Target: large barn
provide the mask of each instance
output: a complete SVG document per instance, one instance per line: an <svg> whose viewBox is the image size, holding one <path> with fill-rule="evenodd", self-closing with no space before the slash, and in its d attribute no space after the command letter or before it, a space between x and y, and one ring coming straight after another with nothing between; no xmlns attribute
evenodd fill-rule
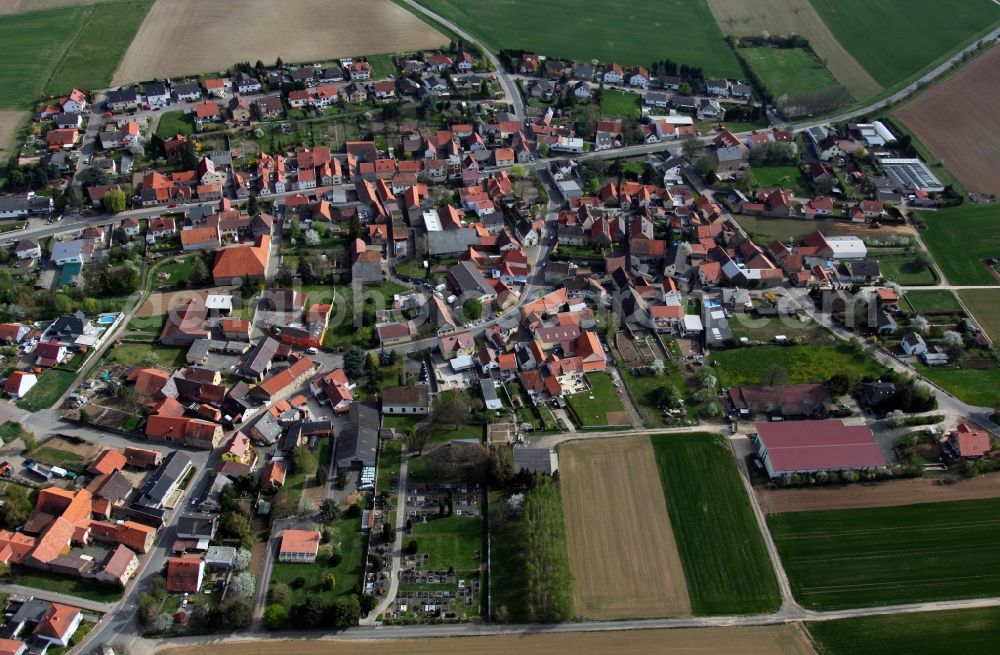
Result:
<svg viewBox="0 0 1000 655"><path fill-rule="evenodd" d="M865 425L847 425L839 419L830 420L763 422L755 424L757 435L754 440L759 455L770 477L779 477L786 474L878 468L887 465L870 429Z"/></svg>

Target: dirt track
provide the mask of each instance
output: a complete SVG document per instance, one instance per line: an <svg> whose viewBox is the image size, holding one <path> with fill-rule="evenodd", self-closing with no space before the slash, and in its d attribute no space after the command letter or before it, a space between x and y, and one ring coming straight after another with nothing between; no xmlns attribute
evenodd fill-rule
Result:
<svg viewBox="0 0 1000 655"><path fill-rule="evenodd" d="M876 94L883 89L873 77L847 52L825 24L808 0L708 0L708 4L723 33L741 36L758 36L766 32L773 35L798 34L806 37L818 56L825 61L830 71L851 93L855 98L861 100Z"/></svg>
<svg viewBox="0 0 1000 655"><path fill-rule="evenodd" d="M687 628L668 630L639 630L623 632L563 633L552 634L367 641L343 640L302 640L243 642L230 642L161 651L161 655L328 655L370 655L374 653L387 652L411 655L444 655L474 653L480 655L506 655L513 652L522 655L646 655L652 653L684 655L812 655L814 651L803 629L795 625L736 628Z"/></svg>
<svg viewBox="0 0 1000 655"><path fill-rule="evenodd" d="M992 51L983 55L953 76L938 84L897 110L895 114L968 190L983 193L1000 193L1000 176L996 173L1000 165L1000 115L996 109L1000 101L1000 48L994 47Z"/></svg>
<svg viewBox="0 0 1000 655"><path fill-rule="evenodd" d="M560 473L567 532L568 553L575 579L576 612L587 618L604 620L672 616L690 614L690 603L682 565L667 511L665 497L651 444L647 437L618 438L574 442L563 447L560 453Z"/></svg>
<svg viewBox="0 0 1000 655"><path fill-rule="evenodd" d="M26 117L25 112L17 111L0 111L0 158L6 160L15 149L13 142L17 132L18 127Z"/></svg>
<svg viewBox="0 0 1000 655"><path fill-rule="evenodd" d="M771 513L837 509L854 509L872 507L883 507L938 502L992 498L1000 497L1000 475L993 474L967 480L961 479L953 484L936 484L936 479L924 478L902 480L873 484L857 484L840 487L769 490L757 489L757 494L764 512Z"/></svg>
<svg viewBox="0 0 1000 655"><path fill-rule="evenodd" d="M447 43L447 38L390 0L287 0L280 2L265 0L241 0L238 5L220 0L157 0L147 15L114 76L114 84L222 70L240 61L273 63L278 56L289 63L436 47Z"/></svg>

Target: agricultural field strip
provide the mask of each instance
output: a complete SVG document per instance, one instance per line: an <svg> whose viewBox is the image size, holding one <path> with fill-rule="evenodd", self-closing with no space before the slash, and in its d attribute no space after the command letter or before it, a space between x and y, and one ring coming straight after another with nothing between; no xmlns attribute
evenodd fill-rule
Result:
<svg viewBox="0 0 1000 655"><path fill-rule="evenodd" d="M739 36L758 36L766 32L773 34L800 34L809 40L811 46L837 80L846 86L853 96L860 100L873 96L882 91L882 87L841 44L819 16L809 0L757 0L750 2L743 0L707 0L710 9L724 33Z"/></svg>
<svg viewBox="0 0 1000 655"><path fill-rule="evenodd" d="M995 108L1000 101L1000 48L995 47L954 75L929 89L893 112L917 137L933 156L944 162L948 170L969 190L982 193L1000 193L1000 177L996 173L1000 163L1000 116Z"/></svg>
<svg viewBox="0 0 1000 655"><path fill-rule="evenodd" d="M624 437L619 439L570 442L561 448L561 480L569 557L575 579L576 612L588 618L607 619L654 617L689 614L688 590L651 444L646 437ZM633 482L625 487L620 483L626 478Z"/></svg>
<svg viewBox="0 0 1000 655"><path fill-rule="evenodd" d="M325 0L301 0L291 3L275 3L262 0L245 0L240 3L240 38L220 39L217 34L218 26L232 23L232 4L218 0L156 0L114 75L113 84L198 73L226 68L236 61L273 61L279 56L287 61L321 61L340 57L435 48L447 43L447 38L412 14L389 0L340 0L335 12ZM290 40L288 34L295 34L297 38Z"/></svg>

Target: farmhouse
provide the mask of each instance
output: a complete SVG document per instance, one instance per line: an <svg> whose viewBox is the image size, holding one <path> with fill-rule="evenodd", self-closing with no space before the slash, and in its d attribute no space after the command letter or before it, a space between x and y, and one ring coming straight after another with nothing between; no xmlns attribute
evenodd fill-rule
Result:
<svg viewBox="0 0 1000 655"><path fill-rule="evenodd" d="M765 468L771 478L798 473L812 473L823 471L857 470L884 467L886 462L875 440L870 428L865 425L847 425L839 419L809 421L791 421L756 423L756 436L752 437Z"/></svg>

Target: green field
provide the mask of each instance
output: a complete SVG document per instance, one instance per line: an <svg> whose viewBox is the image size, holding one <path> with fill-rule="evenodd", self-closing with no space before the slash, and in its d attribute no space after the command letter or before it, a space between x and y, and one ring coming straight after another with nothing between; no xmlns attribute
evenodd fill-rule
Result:
<svg viewBox="0 0 1000 655"><path fill-rule="evenodd" d="M606 116L629 118L638 118L641 113L641 96L638 94L609 90L605 90L601 99L601 113Z"/></svg>
<svg viewBox="0 0 1000 655"><path fill-rule="evenodd" d="M17 573L13 584L26 586L51 592L70 595L101 603L114 603L122 597L122 590L116 586L97 582L93 580L66 576L48 572L30 570L21 568Z"/></svg>
<svg viewBox="0 0 1000 655"><path fill-rule="evenodd" d="M992 653L1000 639L1000 609L996 608L975 609L864 617L840 620L808 623L807 627L820 655L909 655L917 653L924 655L950 655L956 653Z"/></svg>
<svg viewBox="0 0 1000 655"><path fill-rule="evenodd" d="M51 466L58 466L77 473L82 473L84 469L83 457L76 453L55 447L43 444L31 452L31 457L36 460L44 464Z"/></svg>
<svg viewBox="0 0 1000 655"><path fill-rule="evenodd" d="M992 257L1000 257L1000 205L965 205L932 212L920 212L920 217L927 226L922 239L950 284L971 285L994 285L998 283L982 260Z"/></svg>
<svg viewBox="0 0 1000 655"><path fill-rule="evenodd" d="M918 313L957 313L962 312L962 307L952 291L944 290L923 290L906 292L905 297L914 311ZM905 308L905 303L901 306Z"/></svg>
<svg viewBox="0 0 1000 655"><path fill-rule="evenodd" d="M458 25L483 41L484 45L492 50L509 49L529 50L552 57L562 57L588 62L595 58L603 63L616 62L624 66L635 65L649 66L652 62L666 59L702 67L708 76L741 77L742 71L733 53L727 46L705 0L671 0L664 2L645 0L611 7L596 0L577 2L562 0L546 3L537 3L526 0L502 0L498 2L479 2L475 0L419 0L421 4Z"/></svg>
<svg viewBox="0 0 1000 655"><path fill-rule="evenodd" d="M780 606L780 597L776 579L732 453L724 438L714 434L696 433L684 435L661 435L651 437L667 500L668 509L683 564L694 614L731 614L772 612Z"/></svg>
<svg viewBox="0 0 1000 655"><path fill-rule="evenodd" d="M315 563L302 563L274 562L270 581L271 585L282 583L287 584L292 588L293 604L303 603L308 596L318 594L323 596L327 603L342 595L352 593L362 576L365 538L359 529L360 523L355 519L341 519L331 523L332 537L330 544L322 544ZM332 590L325 587L325 576L330 573L335 575L335 585ZM343 557L337 566L331 568L329 558L334 551ZM294 581L298 578L304 578L305 582L301 587L296 588Z"/></svg>
<svg viewBox="0 0 1000 655"><path fill-rule="evenodd" d="M734 217L737 222L748 234L754 242L765 247L776 240L786 242L791 239L796 240L820 230L825 234L830 233L836 224L843 222L830 219L807 220L760 217L736 214ZM759 183L758 171L766 171L770 168L756 168L751 171Z"/></svg>
<svg viewBox="0 0 1000 655"><path fill-rule="evenodd" d="M37 100L42 93L54 95L67 92L74 87L88 90L107 87L120 60L151 5L151 0L134 1L70 7L2 16L0 20L0 50L5 64L0 71L0 108L22 108Z"/></svg>
<svg viewBox="0 0 1000 655"><path fill-rule="evenodd" d="M1000 522L996 518L1000 509L1000 499L991 499L867 509L787 513L768 516L768 522L796 597L805 608L825 610L965 598L994 596L1000 578Z"/></svg>
<svg viewBox="0 0 1000 655"><path fill-rule="evenodd" d="M982 328L986 331L992 342L996 343L1000 338L1000 290L992 289L979 289L975 290L962 290L958 292L962 301Z"/></svg>
<svg viewBox="0 0 1000 655"><path fill-rule="evenodd" d="M731 317L729 323L732 330L734 339L745 337L752 341L765 341L772 342L778 336L784 336L790 339L804 339L811 343L829 343L834 342L835 338L828 330L811 319L804 321L790 317L786 320L778 318L754 317L747 315L736 315Z"/></svg>
<svg viewBox="0 0 1000 655"><path fill-rule="evenodd" d="M623 412L623 405L609 374L602 372L594 372L586 375L587 380L591 387L590 391L565 396L567 402L578 420L583 427L609 426L608 412ZM621 424L616 421L615 425Z"/></svg>
<svg viewBox="0 0 1000 655"><path fill-rule="evenodd" d="M482 553L483 528L481 519L462 516L449 516L430 520L426 523L414 523L411 537L406 537L404 543L408 544L411 538L417 540L420 553L427 554L428 558L422 566L431 570L454 568L456 572L477 572L480 567L480 559L476 553Z"/></svg>
<svg viewBox="0 0 1000 655"><path fill-rule="evenodd" d="M752 167L751 172L752 176L759 186L764 188L779 187L789 190L800 196L811 195L811 185L807 176L795 165L788 166L768 166ZM801 223L811 224L813 221L797 221ZM818 228L813 229L803 234L808 234ZM772 219L776 220L787 220L785 219Z"/></svg>
<svg viewBox="0 0 1000 655"><path fill-rule="evenodd" d="M829 29L851 55L884 87L889 88L916 76L922 71L991 29L1000 21L1000 8L990 0L878 0L812 0L813 5Z"/></svg>
<svg viewBox="0 0 1000 655"><path fill-rule="evenodd" d="M179 133L190 135L194 133L195 128L191 114L181 111L171 111L160 114L159 121L156 131L156 136L164 140L168 139Z"/></svg>
<svg viewBox="0 0 1000 655"><path fill-rule="evenodd" d="M799 94L819 92L835 86L839 83L813 52L800 48L782 48L758 47L756 48L740 48L739 52L749 66L776 99L786 95L792 96Z"/></svg>
<svg viewBox="0 0 1000 655"><path fill-rule="evenodd" d="M916 368L918 372L926 378L942 387L961 400L974 406L994 408L1000 400L1000 368L980 369L968 369L929 367L917 364Z"/></svg>
<svg viewBox="0 0 1000 655"><path fill-rule="evenodd" d="M713 365L721 384L727 387L760 384L761 374L770 367L776 366L787 370L787 384L826 382L834 373L844 373L857 380L865 376L877 376L885 372L884 368L865 354L857 354L846 344L832 345L771 346L713 351L711 358Z"/></svg>
<svg viewBox="0 0 1000 655"><path fill-rule="evenodd" d="M33 412L52 407L61 396L66 392L76 379L77 373L72 371L57 369L50 369L43 372L35 386L22 398L16 400L15 405L28 411Z"/></svg>
<svg viewBox="0 0 1000 655"><path fill-rule="evenodd" d="M881 256L875 255L879 262L881 272L884 277L901 285L914 286L927 286L937 284L938 281L932 269L913 256Z"/></svg>
<svg viewBox="0 0 1000 655"><path fill-rule="evenodd" d="M187 348L168 346L154 346L143 343L123 343L110 351L110 361L130 367L153 363L147 360L147 356L151 354L156 356L155 365L166 368L179 368L185 364Z"/></svg>

